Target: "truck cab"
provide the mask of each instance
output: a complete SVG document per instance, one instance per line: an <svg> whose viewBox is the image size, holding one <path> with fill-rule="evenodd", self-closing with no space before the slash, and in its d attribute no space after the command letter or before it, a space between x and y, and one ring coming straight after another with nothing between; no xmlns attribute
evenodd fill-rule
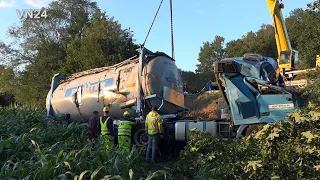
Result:
<svg viewBox="0 0 320 180"><path fill-rule="evenodd" d="M259 55L244 55L244 57L234 58L227 58L217 62L215 64L214 70L220 91L224 99L227 104L232 116L232 122L234 125L245 126L256 124L262 124L271 123L284 120L299 107L298 99L295 93L288 88L275 85L272 81L274 80L276 76L275 69L270 68L271 64L263 60L263 56Z"/></svg>

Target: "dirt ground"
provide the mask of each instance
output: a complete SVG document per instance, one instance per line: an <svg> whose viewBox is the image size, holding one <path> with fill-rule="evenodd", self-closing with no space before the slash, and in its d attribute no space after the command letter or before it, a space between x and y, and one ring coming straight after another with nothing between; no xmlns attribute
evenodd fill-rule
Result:
<svg viewBox="0 0 320 180"><path fill-rule="evenodd" d="M197 120L206 120L214 119L218 118L218 106L221 107L221 102L223 106L223 100L221 96L218 91L212 91L200 94L186 95L185 98L185 106L189 108L190 108L190 112L186 115L186 118L189 118ZM218 102L220 102L220 105L218 105Z"/></svg>

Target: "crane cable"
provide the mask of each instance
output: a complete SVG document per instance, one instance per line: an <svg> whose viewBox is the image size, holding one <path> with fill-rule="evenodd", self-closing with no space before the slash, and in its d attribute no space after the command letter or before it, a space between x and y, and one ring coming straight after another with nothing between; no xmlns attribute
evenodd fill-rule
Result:
<svg viewBox="0 0 320 180"><path fill-rule="evenodd" d="M170 0L170 18L171 22L170 20L171 26L171 40L172 52L172 56L173 60L175 58L174 55L174 43L173 28L173 20L172 5L172 0ZM149 35L150 32L152 28L156 18L163 2L163 0L161 0L161 1L156 13L151 25L145 39L142 45L143 46L145 46L145 44Z"/></svg>
<svg viewBox="0 0 320 180"><path fill-rule="evenodd" d="M172 7L172 0L170 0L170 12L171 26L171 39L172 53L172 58L175 59L174 54L174 45L173 30L173 22Z"/></svg>
<svg viewBox="0 0 320 180"><path fill-rule="evenodd" d="M163 0L161 0L160 4L154 18L148 32L145 39L143 44L141 45L144 46L148 37L154 23L159 11L162 4Z"/></svg>

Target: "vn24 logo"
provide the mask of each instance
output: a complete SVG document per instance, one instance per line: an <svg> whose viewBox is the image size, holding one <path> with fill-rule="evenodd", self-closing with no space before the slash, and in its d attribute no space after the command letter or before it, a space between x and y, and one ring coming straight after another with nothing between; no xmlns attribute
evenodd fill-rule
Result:
<svg viewBox="0 0 320 180"><path fill-rule="evenodd" d="M46 18L48 17L47 12L47 10L45 9L29 9L31 10L26 9L18 10L18 9L16 10L18 17L18 18L23 19L39 19Z"/></svg>

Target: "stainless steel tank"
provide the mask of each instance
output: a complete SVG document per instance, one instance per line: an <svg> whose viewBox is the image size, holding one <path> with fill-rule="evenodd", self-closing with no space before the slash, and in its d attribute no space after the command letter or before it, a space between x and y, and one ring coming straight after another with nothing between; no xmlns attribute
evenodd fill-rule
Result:
<svg viewBox="0 0 320 180"><path fill-rule="evenodd" d="M121 118L124 111L128 110L132 116L136 116L135 110L136 106L137 98L139 59L130 59L113 66L94 69L87 71L74 74L59 83L53 93L49 92L47 98L47 111L50 107L50 103L55 116L56 115L70 114L72 119L89 119L93 111L99 111L101 116L103 106L109 106L111 116L117 119ZM148 59L142 70L141 85L141 91L144 99L142 99L144 112L149 110L151 104L160 107L163 103L160 113L165 114L175 113L184 107L184 101L182 89L182 85L180 73L174 61L167 56L156 56Z"/></svg>

